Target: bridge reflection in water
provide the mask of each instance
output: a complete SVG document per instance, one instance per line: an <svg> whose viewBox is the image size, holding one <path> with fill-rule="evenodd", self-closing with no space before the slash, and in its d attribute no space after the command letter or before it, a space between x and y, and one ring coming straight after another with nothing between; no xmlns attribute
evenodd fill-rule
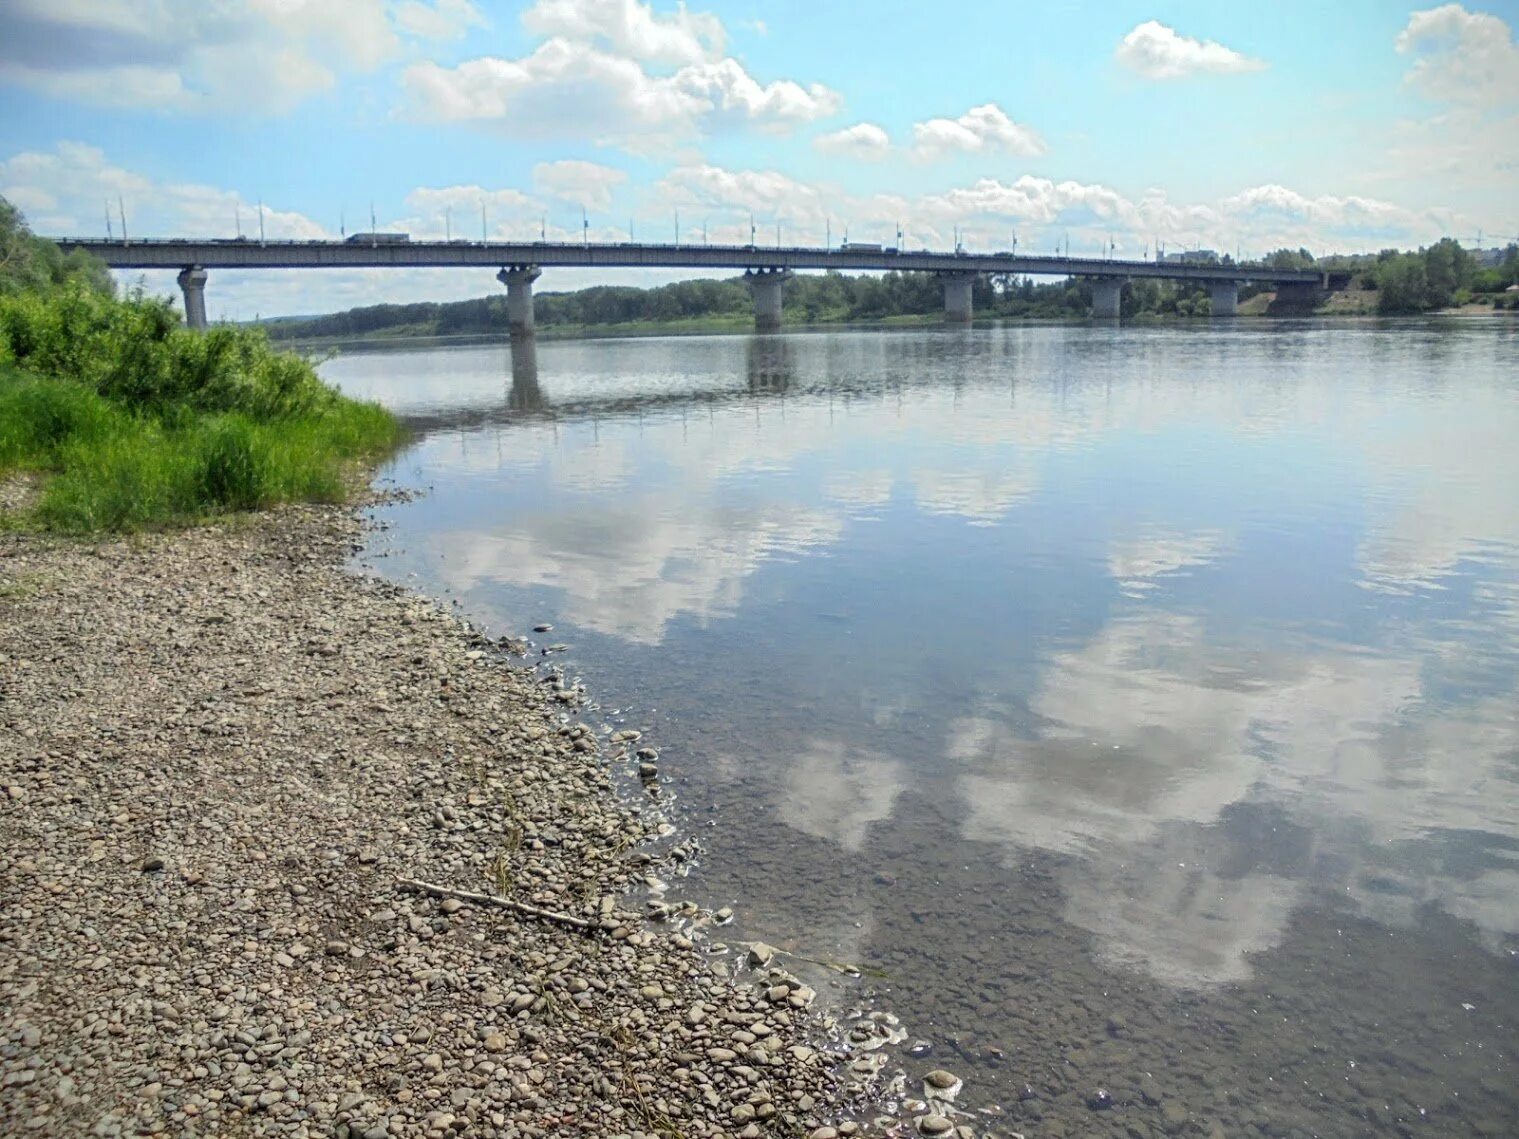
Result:
<svg viewBox="0 0 1519 1139"><path fill-rule="evenodd" d="M448 427L458 427L507 418L595 413L596 407L587 407L584 402L571 400L558 407L545 396L540 380L537 340L531 337L510 341L508 361L510 376L504 417L499 409L473 408L470 412L448 416ZM758 396L781 396L795 388L797 370L796 349L788 338L779 334L754 334L745 345L745 373L747 394ZM408 417L413 427L424 434L438 426L429 416ZM690 392L673 397L680 402L715 398L715 393L706 394ZM609 403L603 410L615 413L627 409Z"/></svg>
<svg viewBox="0 0 1519 1139"><path fill-rule="evenodd" d="M510 358L511 382L507 405L511 411L532 413L546 410L548 406L540 387L536 340L529 338L521 338L510 341Z"/></svg>

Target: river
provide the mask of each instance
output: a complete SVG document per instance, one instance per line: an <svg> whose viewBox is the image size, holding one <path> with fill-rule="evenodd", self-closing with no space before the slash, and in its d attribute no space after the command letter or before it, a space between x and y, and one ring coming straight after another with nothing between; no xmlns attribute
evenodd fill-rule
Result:
<svg viewBox="0 0 1519 1139"><path fill-rule="evenodd" d="M597 700L596 723L641 729L655 748L670 818L703 845L697 869L669 894L739 911L731 939L761 938L800 958L859 967L857 980L827 972L829 1001L891 1009L907 1035L889 1054L914 1083L933 1067L966 1077L961 1106L984 1126L1036 1136L1515 1135L1519 1123L1519 322L1498 318L1346 323L1247 321L1140 327L1036 326L612 340L348 352L323 367L345 391L382 400L414 425L417 439L382 475L426 495L383 508L364 562L394 579L450 599L490 632L534 634Z"/></svg>

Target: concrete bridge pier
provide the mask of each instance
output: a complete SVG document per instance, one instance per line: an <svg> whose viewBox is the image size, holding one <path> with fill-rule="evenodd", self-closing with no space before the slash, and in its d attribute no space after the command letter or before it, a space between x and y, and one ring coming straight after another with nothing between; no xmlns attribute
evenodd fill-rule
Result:
<svg viewBox="0 0 1519 1139"><path fill-rule="evenodd" d="M191 330L200 331L207 330L208 324L205 303L205 286L208 279L208 273L203 267L191 265L182 269L177 277L177 281L183 292L186 324Z"/></svg>
<svg viewBox="0 0 1519 1139"><path fill-rule="evenodd" d="M1102 277L1091 279L1092 298L1092 315L1093 319L1118 320L1121 314L1121 297L1124 281L1117 278Z"/></svg>
<svg viewBox="0 0 1519 1139"><path fill-rule="evenodd" d="M1235 281L1209 281L1208 286L1210 299L1211 315L1215 317L1235 317L1237 313L1239 283Z"/></svg>
<svg viewBox="0 0 1519 1139"><path fill-rule="evenodd" d="M534 336L535 328L532 284L542 274L537 265L514 265L501 268L496 277L507 289L507 308L510 337L515 340Z"/></svg>
<svg viewBox="0 0 1519 1139"><path fill-rule="evenodd" d="M774 332L780 329L782 321L783 299L783 283L795 276L790 270L782 268L747 270L744 276L753 296L756 330L760 332Z"/></svg>
<svg viewBox="0 0 1519 1139"><path fill-rule="evenodd" d="M973 320L973 290L976 274L970 271L939 273L944 292L944 311L946 324L955 325L970 325Z"/></svg>

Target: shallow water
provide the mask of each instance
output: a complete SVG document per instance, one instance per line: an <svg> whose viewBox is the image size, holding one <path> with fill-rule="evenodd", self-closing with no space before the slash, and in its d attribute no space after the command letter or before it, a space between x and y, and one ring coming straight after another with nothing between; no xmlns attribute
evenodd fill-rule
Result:
<svg viewBox="0 0 1519 1139"><path fill-rule="evenodd" d="M748 935L808 957L868 967L848 998L875 998L899 1014L917 1050L909 1072L945 1066L968 1078L961 1105L1029 1136L1519 1134L1519 323L1464 320L1386 325L1246 322L1158 328L1055 327L599 341L341 355L323 369L345 389L383 400L414 423L419 439L386 473L428 496L387 509L367 557L383 573L449 596L498 634L551 622L568 668L659 748L677 820L705 844L700 867L673 895L738 906Z"/></svg>

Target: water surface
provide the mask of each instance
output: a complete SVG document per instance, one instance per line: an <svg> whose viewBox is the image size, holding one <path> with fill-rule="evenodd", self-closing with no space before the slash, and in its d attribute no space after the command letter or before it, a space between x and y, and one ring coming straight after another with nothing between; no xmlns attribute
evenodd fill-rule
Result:
<svg viewBox="0 0 1519 1139"><path fill-rule="evenodd" d="M900 1015L919 1054L908 1070L947 1066L970 1080L962 1104L1033 1136L1519 1134L1519 327L1509 320L1393 324L1249 322L1143 328L1045 327L568 342L344 355L324 367L345 389L384 400L414 424L419 437L386 473L427 496L386 510L369 555L381 572L449 595L496 633L547 622L601 705L657 743L678 822L705 845L700 868L675 894L740 908L744 931L804 956L868 967L850 998L875 998Z"/></svg>

